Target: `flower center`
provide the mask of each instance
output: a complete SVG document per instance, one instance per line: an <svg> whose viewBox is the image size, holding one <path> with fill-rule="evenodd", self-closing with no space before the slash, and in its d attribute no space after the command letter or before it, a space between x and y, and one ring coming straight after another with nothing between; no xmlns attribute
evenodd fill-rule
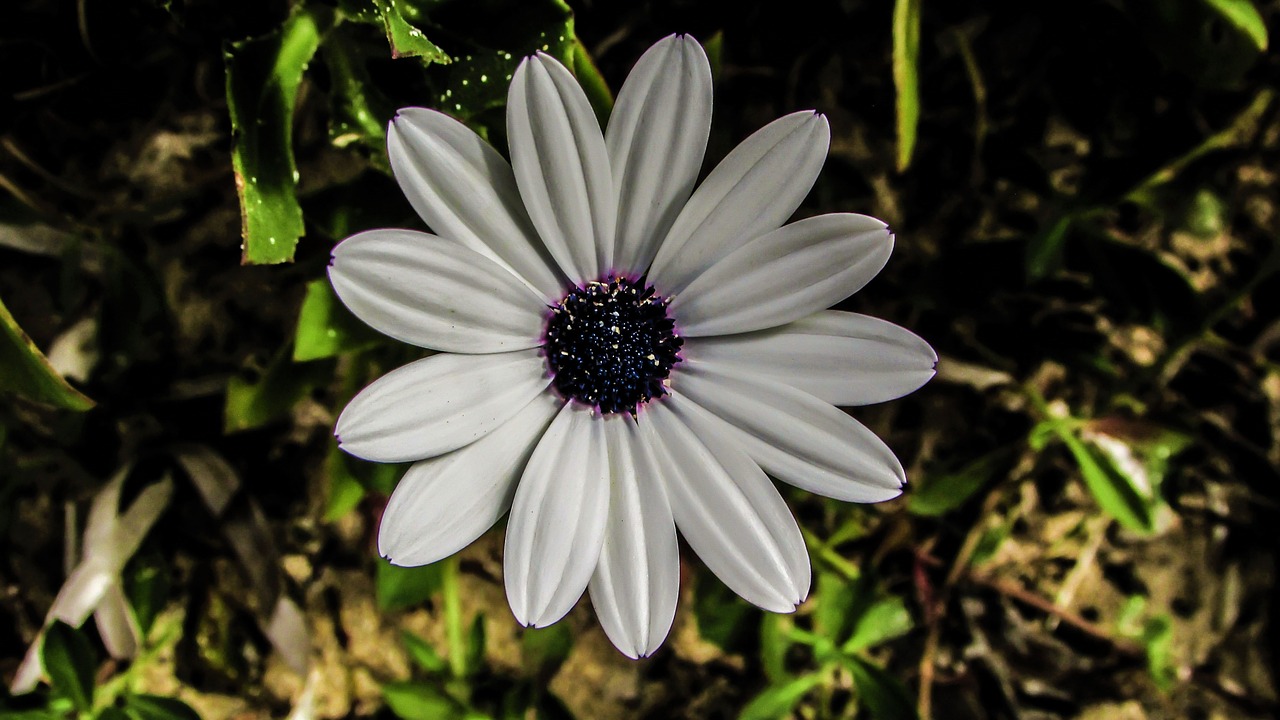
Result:
<svg viewBox="0 0 1280 720"><path fill-rule="evenodd" d="M552 306L546 329L545 349L555 388L564 396L598 407L602 413L630 412L634 415L639 405L667 393L663 383L680 359L677 354L684 341L674 332L674 321L666 315L667 301L642 279L637 281L611 276L607 281L591 282L570 292L557 304Z"/></svg>

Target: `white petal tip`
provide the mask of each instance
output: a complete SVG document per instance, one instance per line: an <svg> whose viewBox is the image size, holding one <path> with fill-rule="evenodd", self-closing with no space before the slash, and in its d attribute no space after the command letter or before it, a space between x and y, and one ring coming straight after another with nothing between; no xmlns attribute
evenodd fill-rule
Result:
<svg viewBox="0 0 1280 720"><path fill-rule="evenodd" d="M568 611L559 611L555 608L547 607L540 612L537 619L533 622L531 626L538 629L544 628L554 624L564 618L568 613ZM572 610L572 606L568 609Z"/></svg>

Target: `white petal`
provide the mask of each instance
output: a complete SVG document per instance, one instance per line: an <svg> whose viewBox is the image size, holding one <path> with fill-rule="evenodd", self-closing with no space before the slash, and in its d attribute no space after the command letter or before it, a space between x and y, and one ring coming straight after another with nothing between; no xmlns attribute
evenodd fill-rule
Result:
<svg viewBox="0 0 1280 720"><path fill-rule="evenodd" d="M710 65L700 44L690 36L671 35L655 44L640 58L620 90L605 133L618 209L614 265L624 271L643 273L693 190L706 150L712 115L712 79Z"/></svg>
<svg viewBox="0 0 1280 720"><path fill-rule="evenodd" d="M118 525L120 495L124 482L132 468L131 463L121 468L109 479L107 483L94 497L87 517L82 544L83 552L86 556L96 547L105 547L111 545L111 539Z"/></svg>
<svg viewBox="0 0 1280 720"><path fill-rule="evenodd" d="M840 410L808 394L769 379L716 371L714 364L684 363L675 385L684 396L726 423L723 428L768 474L805 490L844 501L879 502L899 496L906 475L892 451L872 432Z"/></svg>
<svg viewBox="0 0 1280 720"><path fill-rule="evenodd" d="M300 676L307 676L311 646L311 639L304 614L301 608L287 597L279 597L269 620L259 625L269 641L289 667Z"/></svg>
<svg viewBox="0 0 1280 720"><path fill-rule="evenodd" d="M674 393L657 402L648 403L640 422L653 434L651 440L679 531L709 569L737 594L756 605L775 612L791 612L809 594L810 563L798 526L780 495L759 467L715 426L708 424L692 427L688 400Z"/></svg>
<svg viewBox="0 0 1280 720"><path fill-rule="evenodd" d="M394 174L410 203L433 231L447 239L457 241L476 252L491 258L523 279L549 303L558 300L568 285L539 239L522 202L510 164L484 140L460 122L436 111L422 108L402 108L388 127L388 151Z"/></svg>
<svg viewBox="0 0 1280 720"><path fill-rule="evenodd" d="M935 373L937 355L926 342L906 329L880 319L848 312L825 311L781 327L747 334L686 339L680 354L686 361L711 364L721 371L756 375L784 383L813 395L830 404L845 406L878 403L904 396L925 384Z"/></svg>
<svg viewBox="0 0 1280 720"><path fill-rule="evenodd" d="M446 454L414 464L399 482L382 516L378 539L379 553L396 565L413 566L430 564L458 552L482 535L508 511L519 478L537 442L562 404L552 393L541 393L521 411L501 426L476 442Z"/></svg>
<svg viewBox="0 0 1280 720"><path fill-rule="evenodd" d="M372 230L348 238L334 247L328 275L339 298L357 317L384 334L410 344L447 352L492 353L537 347L545 319L546 303L522 281L492 260L461 245L433 235L405 230Z"/></svg>
<svg viewBox="0 0 1280 720"><path fill-rule="evenodd" d="M598 560L608 511L610 464L602 419L575 403L565 404L534 450L517 488L507 528L504 563L504 580L508 600L516 619L526 626L542 627L554 623L568 613L587 586Z"/></svg>
<svg viewBox="0 0 1280 720"><path fill-rule="evenodd" d="M188 476L203 501L213 516L220 517L224 512L241 485L239 475L226 459L205 445L184 445L174 450L173 456Z"/></svg>
<svg viewBox="0 0 1280 720"><path fill-rule="evenodd" d="M49 609L46 622L53 620L60 620L74 627L79 627L96 608L109 588L117 579L117 574L95 562L82 562L68 576Z"/></svg>
<svg viewBox="0 0 1280 720"><path fill-rule="evenodd" d="M136 656L141 633L119 582L114 582L109 588L94 613L94 620L104 645L111 657L117 659L131 659Z"/></svg>
<svg viewBox="0 0 1280 720"><path fill-rule="evenodd" d="M882 269L893 249L893 236L880 220L857 214L827 214L793 223L749 242L702 273L671 301L671 312L685 337L731 334L776 327L827 308L862 288Z"/></svg>
<svg viewBox="0 0 1280 720"><path fill-rule="evenodd" d="M118 525L109 548L97 548L85 547L85 556L103 557L108 565L119 572L135 553L145 537L166 507L172 495L173 485L171 478L167 475L158 482L152 484L140 492L127 511L118 518Z"/></svg>
<svg viewBox="0 0 1280 720"><path fill-rule="evenodd" d="M83 543L83 566L102 567L107 573L118 574L137 550L145 536L167 506L172 493L172 480L167 476L141 491L125 513L118 515L120 491L129 469L126 467L116 474L96 496L90 510Z"/></svg>
<svg viewBox="0 0 1280 720"><path fill-rule="evenodd" d="M815 182L826 156L830 137L829 125L824 117L808 110L785 116L759 130L732 151L710 174L690 199L662 243L650 271L649 278L664 296L678 294L693 278L720 259L754 238L777 228L791 216Z"/></svg>
<svg viewBox="0 0 1280 720"><path fill-rule="evenodd" d="M569 71L551 56L542 53L525 59L516 70L510 87L507 114L508 134L514 172L525 206L546 247L571 281L595 280L612 266L616 207L607 152L597 120L582 89Z"/></svg>
<svg viewBox="0 0 1280 720"><path fill-rule="evenodd" d="M540 348L492 355L439 354L422 359L390 372L357 394L340 415L335 431L342 449L358 457L377 462L405 462L437 456L472 443L505 423L550 385Z"/></svg>
<svg viewBox="0 0 1280 720"><path fill-rule="evenodd" d="M678 600L679 560L675 527L669 502L646 439L630 416L616 413L604 421L612 470L609 516L600 557L590 584L591 602L605 633L619 650L633 659L650 655L662 644L672 625Z"/></svg>
<svg viewBox="0 0 1280 720"><path fill-rule="evenodd" d="M15 672L9 688L10 693L14 695L23 695L34 691L38 685L42 671L40 652L44 635L43 630L38 633L33 641L29 646L21 662Z"/></svg>

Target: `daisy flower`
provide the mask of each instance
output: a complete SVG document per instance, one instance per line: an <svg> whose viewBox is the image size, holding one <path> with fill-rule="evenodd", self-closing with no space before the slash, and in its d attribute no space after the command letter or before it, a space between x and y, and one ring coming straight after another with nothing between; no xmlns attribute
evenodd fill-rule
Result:
<svg viewBox="0 0 1280 720"><path fill-rule="evenodd" d="M887 263L894 237L880 220L857 214L827 214L784 225L814 184L830 144L827 120L811 110L784 116L744 140L694 189L709 136L712 74L704 50L689 36L670 36L648 49L625 81L604 133L573 74L547 54L526 58L513 75L506 109L511 163L463 124L433 109L403 108L389 126L388 151L395 177L410 203L435 234L395 229L371 230L346 239L334 248L328 275L338 296L360 319L392 338L438 352L379 378L352 400L336 423L341 448L376 462L414 462L393 493L379 527L379 550L393 564L414 566L435 562L468 546L507 513L503 578L512 613L525 626L545 627L565 616L586 589L607 636L628 657L648 656L662 644L672 624L678 597L678 532L712 572L741 597L772 612L792 612L810 591L810 561L797 524L770 477L840 501L875 502L898 496L906 478L891 449L837 406L883 402L913 391L932 377L937 357L924 341L904 329L869 316L825 310L863 287Z"/></svg>

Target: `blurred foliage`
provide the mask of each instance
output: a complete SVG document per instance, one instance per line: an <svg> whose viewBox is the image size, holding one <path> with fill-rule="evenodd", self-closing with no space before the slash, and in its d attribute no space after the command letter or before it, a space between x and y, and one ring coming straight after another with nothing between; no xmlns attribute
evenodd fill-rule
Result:
<svg viewBox="0 0 1280 720"><path fill-rule="evenodd" d="M165 514L120 576L129 617L144 638L134 658L113 658L93 625L48 624L41 656L47 682L30 695L0 694L0 718L641 717L667 718L1272 717L1278 713L1272 617L1280 457L1280 59L1272 49L1280 3L1243 0L1083 0L1075 3L657 0L626 4L589 0L127 0L113 4L10 0L0 17L0 491L1 666L10 678L62 586L83 508L120 466L134 467L125 496L171 472L180 478ZM708 167L748 134L780 114L811 106L829 115L831 158L801 214L851 210L883 217L897 232L896 256L875 283L840 306L897 321L926 337L941 354L938 379L908 399L853 411L897 450L912 482L904 499L872 508L845 505L787 490L814 559L815 590L794 616L767 615L740 601L686 553L678 624L655 658L632 663L613 651L584 603L566 620L542 631L516 628L502 596L500 528L458 556L424 568L394 568L375 556L376 521L404 466L370 464L341 453L330 435L337 412L368 381L422 353L375 336L336 302L324 273L332 243L369 227L422 227L396 188L384 151L386 125L398 107L424 104L457 116L505 153L505 87L520 58L540 49L576 72L602 121L633 61L669 32L690 32L708 47L718 93Z"/></svg>
<svg viewBox="0 0 1280 720"><path fill-rule="evenodd" d="M19 394L37 401L73 410L87 410L93 406L93 401L68 384L18 325L4 304L0 301L0 367L4 371L0 378L0 390Z"/></svg>

